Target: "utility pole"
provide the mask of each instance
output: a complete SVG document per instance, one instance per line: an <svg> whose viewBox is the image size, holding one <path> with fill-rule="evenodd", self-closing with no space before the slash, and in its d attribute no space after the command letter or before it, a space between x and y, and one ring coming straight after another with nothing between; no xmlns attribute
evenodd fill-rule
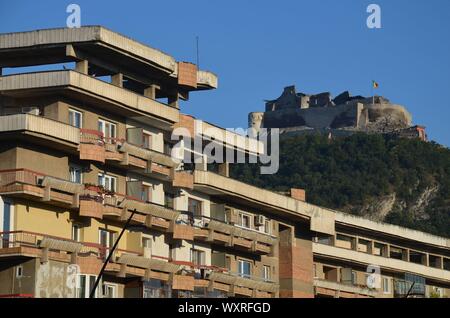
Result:
<svg viewBox="0 0 450 318"><path fill-rule="evenodd" d="M114 252L117 247L120 240L131 221L133 217L136 212L136 209L134 209L131 214L121 231L111 250L109 252L108 256L104 262L104 263L98 276L90 293L89 299L90 298L95 298L95 292L102 277L107 265L109 262Z"/></svg>
<svg viewBox="0 0 450 318"><path fill-rule="evenodd" d="M413 288L415 284L415 282L412 282L412 284L405 297L406 298L408 298L413 289Z"/></svg>

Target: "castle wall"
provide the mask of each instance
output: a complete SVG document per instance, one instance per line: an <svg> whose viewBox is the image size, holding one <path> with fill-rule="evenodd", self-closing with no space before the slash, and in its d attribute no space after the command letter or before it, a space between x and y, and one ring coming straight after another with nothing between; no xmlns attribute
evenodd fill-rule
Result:
<svg viewBox="0 0 450 318"><path fill-rule="evenodd" d="M305 109L288 109L270 112L266 112L264 115L264 128L282 128L289 127L306 126L317 129L328 127L335 128L354 126L358 126L358 120L360 111L360 107L356 104L354 105L343 105L331 107L321 107Z"/></svg>

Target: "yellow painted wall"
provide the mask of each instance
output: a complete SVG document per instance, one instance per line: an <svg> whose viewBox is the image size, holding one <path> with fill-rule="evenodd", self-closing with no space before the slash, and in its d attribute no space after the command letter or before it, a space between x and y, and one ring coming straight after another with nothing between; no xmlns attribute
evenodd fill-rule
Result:
<svg viewBox="0 0 450 318"><path fill-rule="evenodd" d="M73 223L85 225L82 229L82 241L97 244L99 243L99 229L104 229L112 231L116 233L115 238L117 238L122 228L105 220L90 219L87 223L82 223L78 218L76 222L71 220L77 212L72 212L72 216L69 211L52 206L30 201L29 204L21 202L15 203L14 224L14 229L18 231L25 231L45 234L50 236L54 236L68 239L72 239L72 227ZM130 233L126 231L121 240L118 247L120 249L140 252L140 233Z"/></svg>
<svg viewBox="0 0 450 318"><path fill-rule="evenodd" d="M44 233L48 235L71 239L71 231L72 225L69 220L70 216L69 212L62 209L33 202L32 204L20 203L16 203L15 208L15 230L26 231L41 233Z"/></svg>

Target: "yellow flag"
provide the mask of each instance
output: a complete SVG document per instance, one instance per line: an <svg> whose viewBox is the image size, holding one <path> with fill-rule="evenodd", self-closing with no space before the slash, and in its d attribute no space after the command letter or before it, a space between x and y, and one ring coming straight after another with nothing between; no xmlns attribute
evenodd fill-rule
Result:
<svg viewBox="0 0 450 318"><path fill-rule="evenodd" d="M376 81L372 81L373 85L373 89L374 87L375 89L379 87L379 85Z"/></svg>

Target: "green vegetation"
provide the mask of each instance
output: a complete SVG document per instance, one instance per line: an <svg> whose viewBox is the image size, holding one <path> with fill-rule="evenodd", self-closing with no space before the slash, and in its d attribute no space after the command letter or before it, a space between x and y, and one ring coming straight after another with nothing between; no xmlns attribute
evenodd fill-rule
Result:
<svg viewBox="0 0 450 318"><path fill-rule="evenodd" d="M234 165L231 170L231 175L236 179L275 191L287 191L291 188L306 188L307 201L314 204L368 217L403 226L445 236L450 238L450 150L435 143L428 143L417 140L399 139L384 135L355 134L351 136L329 140L323 135L283 137L280 142L280 169L276 175L260 175L258 165ZM367 207L372 206L395 192L395 203L381 216L373 211L369 216Z"/></svg>

